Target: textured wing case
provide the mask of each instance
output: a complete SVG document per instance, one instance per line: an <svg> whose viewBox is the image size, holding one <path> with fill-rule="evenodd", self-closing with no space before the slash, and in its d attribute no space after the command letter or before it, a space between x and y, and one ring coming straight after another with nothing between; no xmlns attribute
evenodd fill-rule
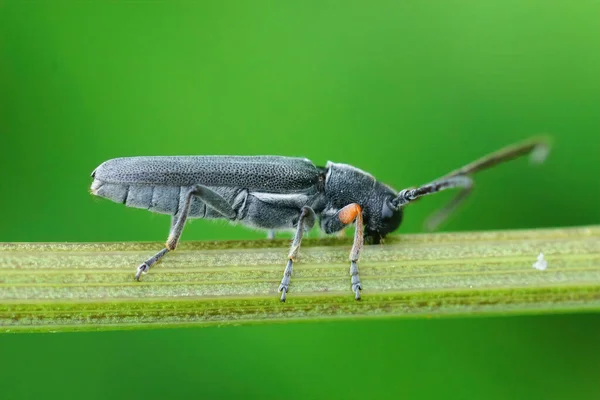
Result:
<svg viewBox="0 0 600 400"><path fill-rule="evenodd" d="M159 157L133 157L112 159L103 163L91 174L96 180L106 183L139 185L168 186L184 187L199 184L218 187L235 187L274 193L285 193L305 191L318 183L319 177L319 170L307 159L276 156L163 156Z"/></svg>

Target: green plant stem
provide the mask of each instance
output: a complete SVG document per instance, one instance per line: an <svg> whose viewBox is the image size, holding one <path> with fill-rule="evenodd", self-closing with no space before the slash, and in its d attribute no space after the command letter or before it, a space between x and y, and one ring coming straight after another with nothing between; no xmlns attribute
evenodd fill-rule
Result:
<svg viewBox="0 0 600 400"><path fill-rule="evenodd" d="M139 282L133 280L135 266L162 247L159 243L0 243L0 332L8 332L128 329L207 324L248 323L341 318L463 315L468 314L506 314L593 311L600 311L600 225L577 228L461 233L406 235L392 237L383 245L365 246L359 266L364 289L362 301L356 303L350 290L348 253L351 245L350 239L308 239L303 242L300 261L295 265L287 303L282 304L276 291L285 265L288 241L185 242ZM535 270L532 266L541 251L549 264L546 271Z"/></svg>

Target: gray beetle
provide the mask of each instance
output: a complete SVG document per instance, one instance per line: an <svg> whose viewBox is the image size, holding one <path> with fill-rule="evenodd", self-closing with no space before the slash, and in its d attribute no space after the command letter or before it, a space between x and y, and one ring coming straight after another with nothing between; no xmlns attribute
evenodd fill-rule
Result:
<svg viewBox="0 0 600 400"><path fill-rule="evenodd" d="M266 230L294 229L295 233L280 286L281 301L285 301L289 287L293 264L298 254L304 231L312 228L318 215L321 229L328 234L339 232L354 222L355 232L350 257L351 287L357 301L361 296L362 285L359 278L357 262L365 239L377 244L389 233L397 229L402 221L403 207L423 196L452 188L462 189L454 200L429 220L429 228L437 226L471 191L473 173L532 152L532 160L542 162L548 151L548 145L544 139L532 139L525 142L502 149L422 186L396 191L382 183L369 174L351 165L328 162L325 167L316 167L309 159L278 156L170 156L117 158L104 162L92 172L91 193L131 207L147 209L154 212L172 215L170 234L164 248L139 266L135 275L136 280L169 252L176 249L187 218L223 218Z"/></svg>

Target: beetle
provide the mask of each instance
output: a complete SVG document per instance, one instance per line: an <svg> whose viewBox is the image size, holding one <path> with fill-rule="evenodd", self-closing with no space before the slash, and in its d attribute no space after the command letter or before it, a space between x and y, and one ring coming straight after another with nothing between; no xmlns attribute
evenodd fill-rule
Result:
<svg viewBox="0 0 600 400"><path fill-rule="evenodd" d="M499 150L422 186L396 191L375 179L372 175L351 165L329 162L323 167L315 166L309 159L278 156L168 156L116 158L104 162L93 171L91 193L126 205L172 216L171 228L165 247L138 267L135 276L136 281L168 253L176 249L186 222L190 218L222 218L271 231L291 228L295 232L287 258L287 262L279 288L282 303L286 300L294 263L298 255L304 231L311 230L318 217L320 228L327 234L338 232L355 223L354 238L350 254L351 287L356 300L360 300L363 287L359 277L358 261L365 240L377 244L388 234L396 230L402 222L404 207L424 196L453 188L461 189L457 196L445 207L429 219L429 228L435 227L468 196L473 186L472 174L508 160L531 153L533 160L542 162L549 150L546 140L536 138Z"/></svg>

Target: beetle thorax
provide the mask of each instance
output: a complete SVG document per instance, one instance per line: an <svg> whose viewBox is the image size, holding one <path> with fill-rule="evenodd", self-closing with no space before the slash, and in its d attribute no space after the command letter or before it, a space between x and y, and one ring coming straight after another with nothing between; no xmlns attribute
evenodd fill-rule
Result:
<svg viewBox="0 0 600 400"><path fill-rule="evenodd" d="M366 205L376 182L373 176L355 167L345 164L328 162L326 166L325 191L329 206L333 208L341 208L351 203L356 203L362 206Z"/></svg>

